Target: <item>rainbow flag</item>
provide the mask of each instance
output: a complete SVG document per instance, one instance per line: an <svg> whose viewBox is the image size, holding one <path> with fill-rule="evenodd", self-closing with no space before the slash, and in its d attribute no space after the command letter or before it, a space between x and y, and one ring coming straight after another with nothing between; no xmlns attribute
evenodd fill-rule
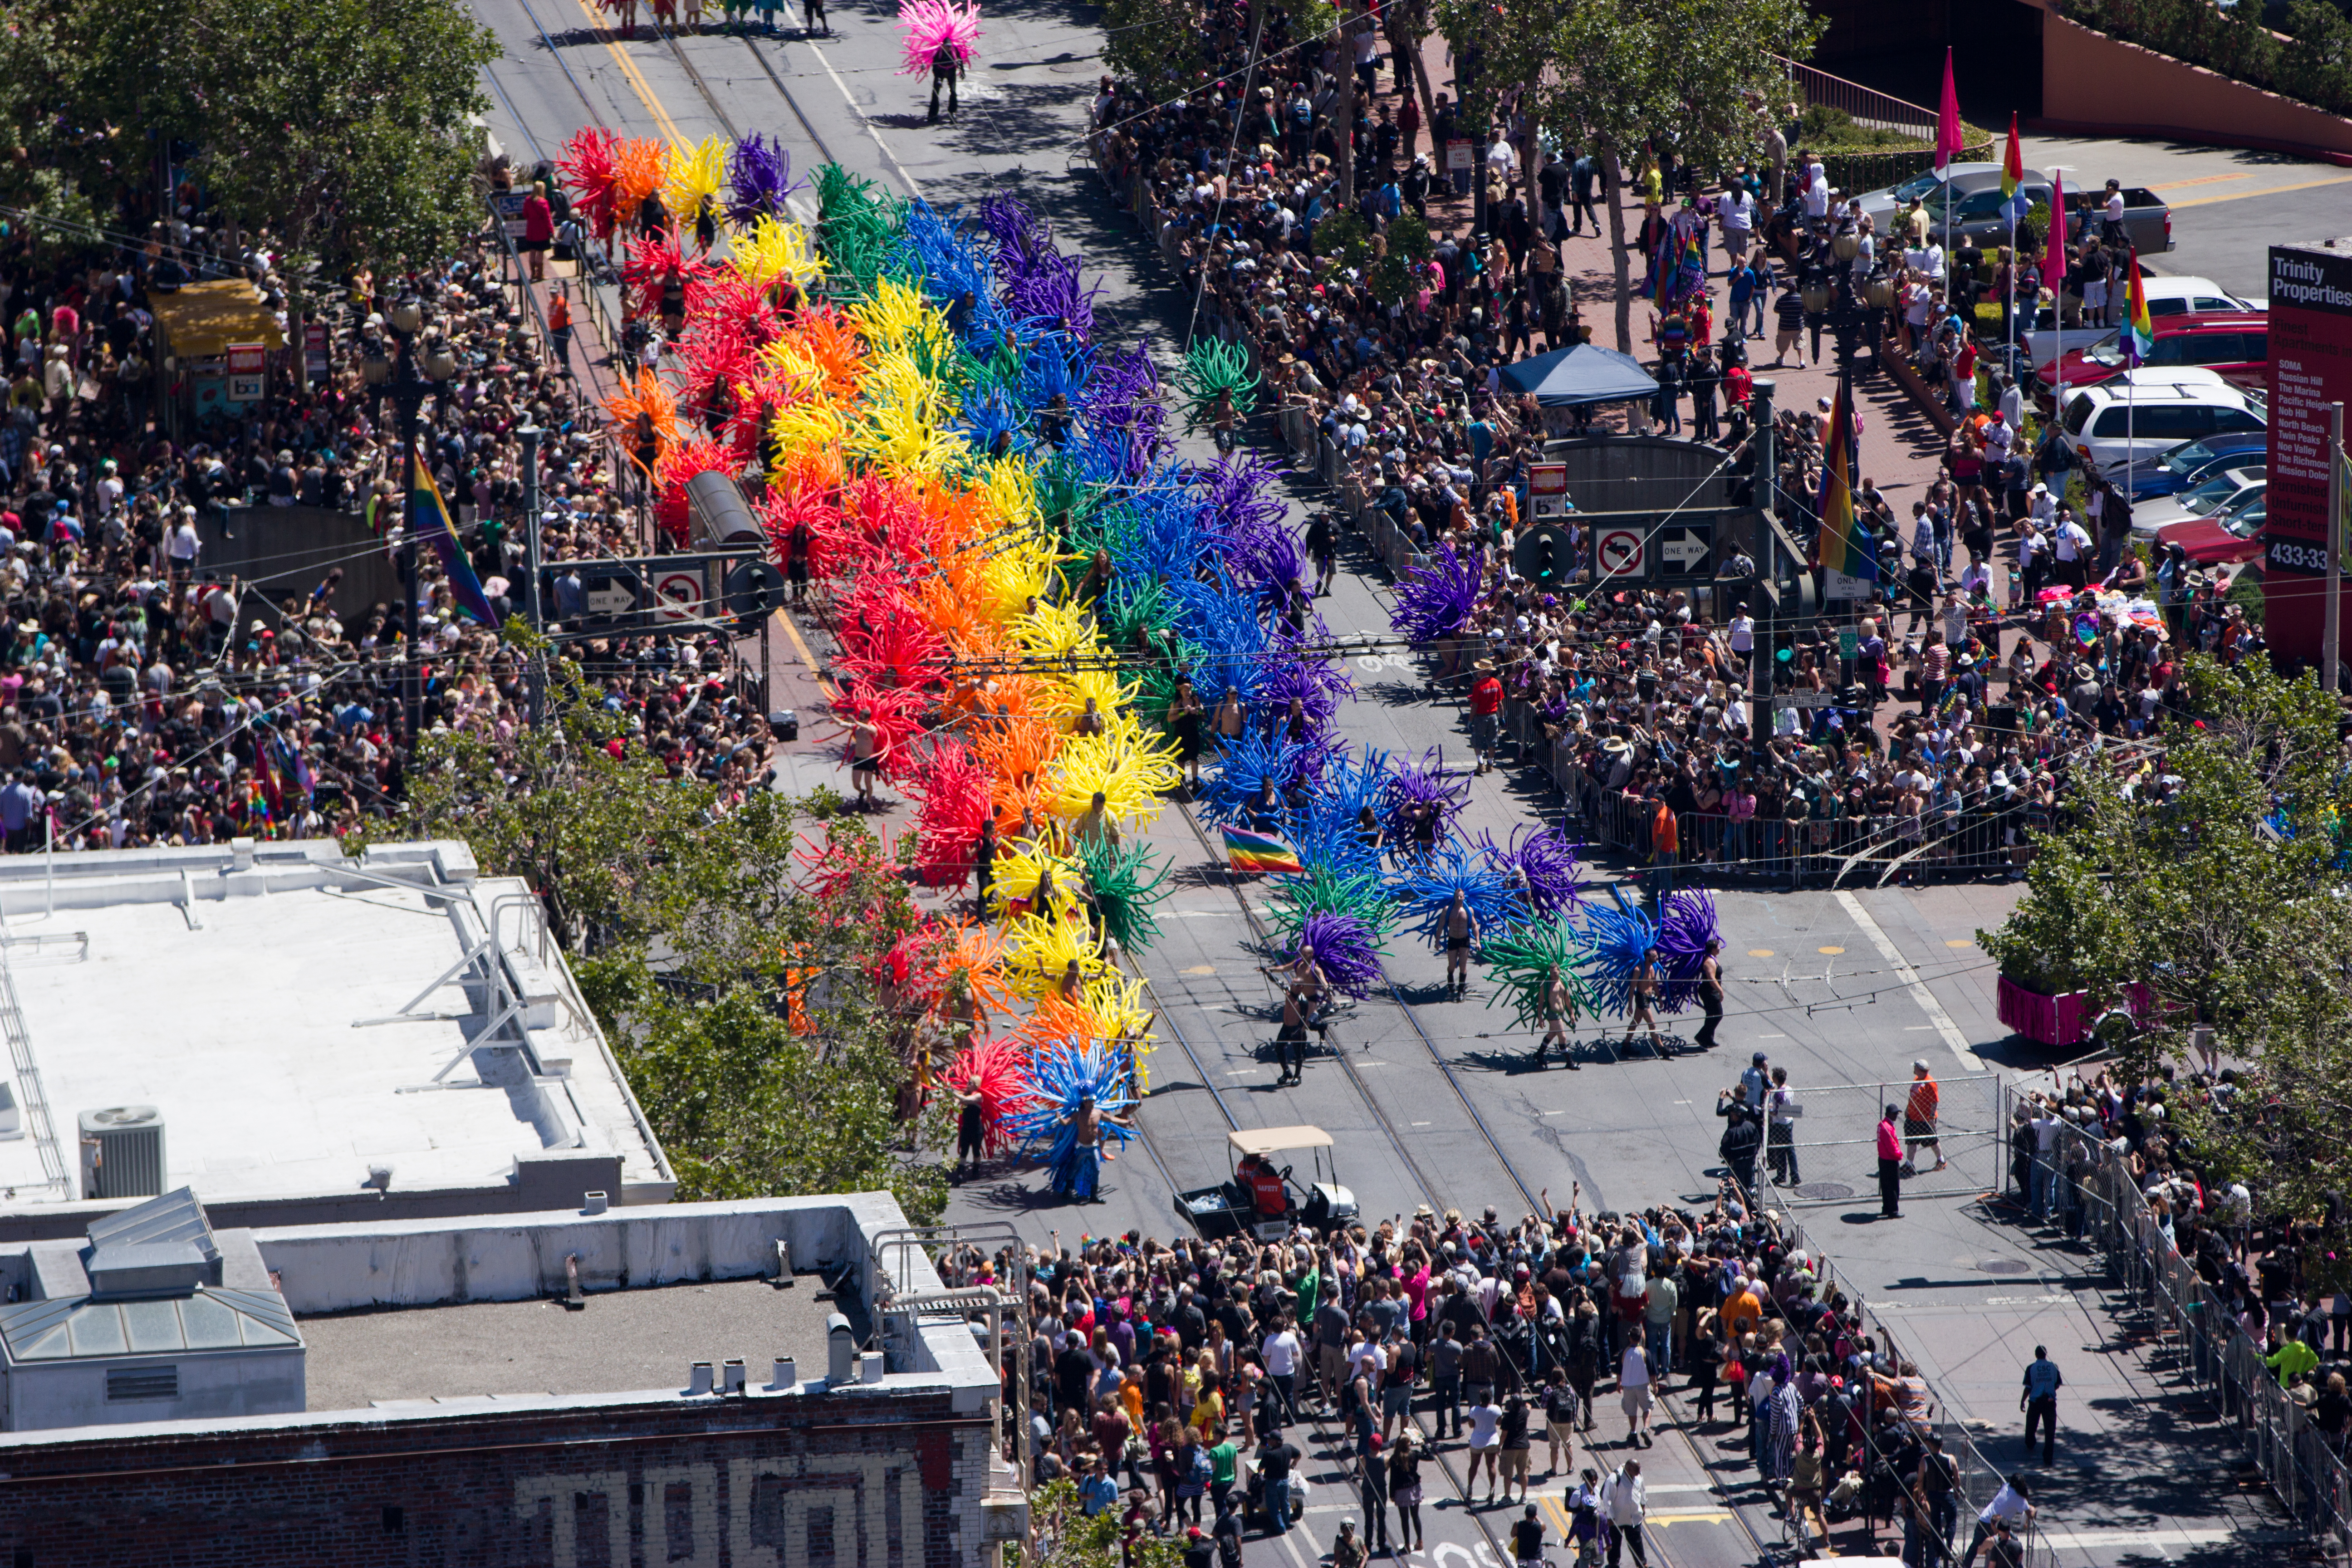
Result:
<svg viewBox="0 0 2352 1568"><path fill-rule="evenodd" d="M1276 874L1301 874L1305 869L1297 853L1281 837L1229 826L1223 831L1231 869L1236 873Z"/></svg>
<svg viewBox="0 0 2352 1568"><path fill-rule="evenodd" d="M2135 247L2130 254L2126 298L2126 321L2118 340L2127 366L2136 367L2143 363L2152 346L2152 324L2137 251Z"/></svg>
<svg viewBox="0 0 2352 1568"><path fill-rule="evenodd" d="M417 538L434 550L443 565L446 578L457 607L479 625L496 628L499 622L453 531L446 509L424 453L419 452L415 465L416 487L410 496L410 521Z"/></svg>
<svg viewBox="0 0 2352 1568"><path fill-rule="evenodd" d="M2013 110L2000 186L2004 198L2014 196L2022 183L2023 168L2018 130L2018 116Z"/></svg>
<svg viewBox="0 0 2352 1568"><path fill-rule="evenodd" d="M1859 520L1854 508L1852 472L1854 461L1853 395L1850 372L1841 376L1823 444L1822 478L1817 500L1820 560L1824 570L1823 598L1866 600L1878 574L1875 543L1867 526Z"/></svg>

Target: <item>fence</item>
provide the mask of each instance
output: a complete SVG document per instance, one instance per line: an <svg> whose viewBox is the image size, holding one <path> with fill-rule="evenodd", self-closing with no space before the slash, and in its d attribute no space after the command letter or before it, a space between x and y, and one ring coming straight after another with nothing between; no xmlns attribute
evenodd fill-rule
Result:
<svg viewBox="0 0 2352 1568"><path fill-rule="evenodd" d="M493 198L489 203L489 229L499 247L511 282L522 302L523 310L547 364L570 371L555 353L553 337L522 258ZM583 237L578 265L580 288L572 292L591 318L608 353L619 356L621 339L602 298L598 279L614 275L609 258L598 254L593 237ZM638 509L641 546L652 548L650 515L652 499L649 482L623 447L613 426L599 418L600 435L614 489Z"/></svg>
<svg viewBox="0 0 2352 1568"><path fill-rule="evenodd" d="M1824 1251L1791 1212L1801 1200L1775 1184L1769 1170L1759 1169L1759 1202L1763 1207L1780 1210L1780 1230L1790 1250L1806 1252L1817 1277L1816 1298L1824 1300L1843 1291L1874 1349L1897 1369L1910 1360L1902 1350L1902 1340L1870 1306L1861 1287L1841 1277ZM1929 1387L1924 1410L1915 1413L1914 1429L1938 1434L1957 1473L1955 1516L1960 1537L1955 1544L1963 1548L1975 1519L2004 1484L2005 1473L1983 1456L1959 1416L1945 1406ZM2035 1523L2021 1539L2023 1568L2054 1568L2055 1553ZM1867 1475L1876 1472L1879 1455L1874 1451ZM1958 1562L1957 1552L1946 1553L1946 1562Z"/></svg>
<svg viewBox="0 0 2352 1568"><path fill-rule="evenodd" d="M1907 1114L1913 1082L1906 1080L1874 1083L1794 1086L1793 1103L1799 1113L1791 1123L1786 1167L1775 1162L1768 1144L1765 1164L1791 1206L1821 1206L1874 1194L1876 1176L1875 1129L1884 1107L1890 1104ZM1917 1150L1925 1163L1902 1184L1905 1197L1974 1197L2001 1188L2007 1147L2000 1075L1989 1073L1938 1079L1939 1102L1933 1145ZM1931 1168L1938 1152L1947 1166L1941 1173Z"/></svg>
<svg viewBox="0 0 2352 1568"><path fill-rule="evenodd" d="M2020 1154L2010 1159L2005 1190L2031 1209L2034 1176L2047 1172L2048 1199L2059 1208L2068 1235L2086 1237L2096 1247L2126 1298L2152 1319L2158 1347L2173 1345L2177 1377L2213 1398L2221 1420L2235 1429L2242 1450L2298 1526L2308 1532L2328 1562L2342 1562L2352 1553L2352 1472L2305 1409L2289 1397L2264 1362L2263 1350L2165 1235L2129 1167L2113 1147L2074 1127L2063 1127L2048 1165Z"/></svg>
<svg viewBox="0 0 2352 1568"><path fill-rule="evenodd" d="M2024 832L2050 826L2045 816L2028 808L1977 806L1951 817L1927 816L1916 823L1880 816L1820 820L1752 817L1738 821L1722 813L1678 813L1678 847L1673 874L1714 885L1868 885L1895 868L1916 877L2005 875L2028 858ZM1512 733L1523 748L1530 748L1584 826L1586 842L1646 861L1653 859L1655 803L1613 791L1583 767L1571 745L1544 738L1533 710L1522 708Z"/></svg>

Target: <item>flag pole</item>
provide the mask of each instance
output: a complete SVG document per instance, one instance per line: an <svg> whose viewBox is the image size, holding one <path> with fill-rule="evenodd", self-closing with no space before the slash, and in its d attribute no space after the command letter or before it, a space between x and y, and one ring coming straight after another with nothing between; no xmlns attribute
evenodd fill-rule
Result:
<svg viewBox="0 0 2352 1568"><path fill-rule="evenodd" d="M2017 373L2016 352L2016 282L2021 258L2019 254L2017 217L2012 205L2009 225L2009 239L2008 293L2004 314L2006 325L2004 351L2004 369L2013 381L2021 381Z"/></svg>
<svg viewBox="0 0 2352 1568"><path fill-rule="evenodd" d="M2327 489L2327 526L2325 625L2323 646L2323 688L2331 694L2339 692L2342 566L2342 510L2345 502L2344 403L2336 402L2329 405L2329 473Z"/></svg>

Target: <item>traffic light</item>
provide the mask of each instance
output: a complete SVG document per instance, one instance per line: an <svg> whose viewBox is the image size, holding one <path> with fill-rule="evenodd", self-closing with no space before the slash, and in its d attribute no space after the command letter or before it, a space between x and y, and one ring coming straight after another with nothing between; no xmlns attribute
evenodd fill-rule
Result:
<svg viewBox="0 0 2352 1568"><path fill-rule="evenodd" d="M762 618L783 603L785 580L776 567L765 560L751 559L732 568L725 576L726 609L734 619L735 635L747 635L757 630Z"/></svg>
<svg viewBox="0 0 2352 1568"><path fill-rule="evenodd" d="M1521 533L1514 547L1513 566L1520 577L1540 588L1556 588L1568 583L1573 569L1574 551L1568 531L1558 522L1547 521Z"/></svg>

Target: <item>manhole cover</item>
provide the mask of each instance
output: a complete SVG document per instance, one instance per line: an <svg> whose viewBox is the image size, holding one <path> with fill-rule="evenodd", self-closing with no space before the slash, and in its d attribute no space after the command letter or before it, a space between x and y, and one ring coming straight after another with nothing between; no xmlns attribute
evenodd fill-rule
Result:
<svg viewBox="0 0 2352 1568"><path fill-rule="evenodd" d="M1830 1201L1848 1199L1854 1195L1855 1189L1848 1185L1832 1183L1811 1183L1799 1185L1794 1189L1799 1195L1811 1199Z"/></svg>
<svg viewBox="0 0 2352 1568"><path fill-rule="evenodd" d="M1980 1271L1994 1275L2009 1276L2022 1275L2031 1271L2031 1265L2026 1260L2009 1258L1996 1258L1982 1261L1978 1266Z"/></svg>

